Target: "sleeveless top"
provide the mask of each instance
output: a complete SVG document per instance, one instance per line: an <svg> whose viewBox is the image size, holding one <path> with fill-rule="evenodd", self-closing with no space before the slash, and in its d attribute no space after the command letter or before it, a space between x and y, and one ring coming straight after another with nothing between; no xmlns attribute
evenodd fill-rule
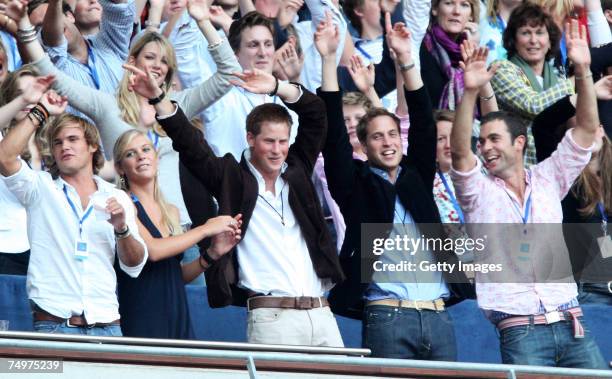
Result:
<svg viewBox="0 0 612 379"><path fill-rule="evenodd" d="M129 276L119 268L118 259L115 263L115 270L117 274L118 287L119 310L121 317L121 328L124 336L136 337L184 339L195 339L191 324L180 262L183 254L155 262L147 261L141 273L136 279ZM132 195L132 199L137 209L137 217L154 238L162 238L161 234L155 226L136 197Z"/></svg>

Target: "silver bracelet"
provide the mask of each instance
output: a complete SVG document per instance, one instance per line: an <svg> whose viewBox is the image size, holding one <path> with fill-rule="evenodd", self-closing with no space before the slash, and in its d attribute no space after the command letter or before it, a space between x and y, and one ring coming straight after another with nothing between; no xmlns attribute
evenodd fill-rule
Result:
<svg viewBox="0 0 612 379"><path fill-rule="evenodd" d="M588 78L592 78L593 76L593 74L590 70L589 73L588 73L583 76L575 76L575 80L583 80Z"/></svg>
<svg viewBox="0 0 612 379"><path fill-rule="evenodd" d="M401 71L408 71L414 68L415 67L415 63L414 62L410 64L399 64L399 67Z"/></svg>
<svg viewBox="0 0 612 379"><path fill-rule="evenodd" d="M495 97L495 93L493 92L491 95L487 96L480 96L480 99L484 101L489 101Z"/></svg>

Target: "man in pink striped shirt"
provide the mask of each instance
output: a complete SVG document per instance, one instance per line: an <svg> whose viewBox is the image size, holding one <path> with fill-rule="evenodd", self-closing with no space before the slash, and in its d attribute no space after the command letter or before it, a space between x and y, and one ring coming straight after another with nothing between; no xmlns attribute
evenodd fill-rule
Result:
<svg viewBox="0 0 612 379"><path fill-rule="evenodd" d="M482 174L482 164L470 148L473 109L480 89L494 75L495 69L486 70L487 49L483 47L473 52L465 63L465 94L458 109L451 135L452 168L450 174L455 187L457 199L463 209L467 223L506 223L517 224L538 223L561 224L563 216L560 203L590 159L591 150L599 124L595 94L590 66L590 55L584 30L580 31L576 22L566 28L568 58L574 63L578 97L576 107L577 127L569 130L551 157L527 170L523 164L523 155L527 144L526 127L519 119L505 112L491 112L481 119L480 147L489 175ZM582 314L577 299L577 291L575 282L551 283L523 280L519 283L484 282L484 275L476 273L478 305L499 330L502 359L504 363L605 369L606 365L596 344L588 332L583 329L580 322ZM500 261L509 262L516 244L501 244L492 254L497 254ZM532 248L531 254L541 259L542 251ZM493 239L505 238L503 233L498 232Z"/></svg>

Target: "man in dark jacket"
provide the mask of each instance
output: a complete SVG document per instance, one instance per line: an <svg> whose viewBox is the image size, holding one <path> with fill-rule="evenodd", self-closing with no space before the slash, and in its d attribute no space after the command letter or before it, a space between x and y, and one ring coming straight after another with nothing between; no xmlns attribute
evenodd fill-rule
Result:
<svg viewBox="0 0 612 379"><path fill-rule="evenodd" d="M218 201L220 214L243 214L242 232L243 238L234 251L218 259L205 251L202 255L208 266L206 273L209 302L212 307L246 304L249 313L247 335L249 342L272 344L289 344L323 346L344 346L338 328L324 293L343 278L336 251L327 228L310 178L325 135L327 123L323 101L300 86L279 81L271 75L259 70L236 74L243 82L235 83L250 92L278 96L287 106L299 115L299 131L294 144L289 147L291 117L285 108L276 104L264 104L254 108L247 118L247 139L249 146L238 163L230 153L217 158L199 130L191 127L181 110L168 100L147 74L131 68L135 72L133 89L146 98L156 107L159 122L173 142L173 148L179 152L180 160L209 190Z"/></svg>
<svg viewBox="0 0 612 379"><path fill-rule="evenodd" d="M389 241L397 237L407 236L412 239L422 237L439 239L444 238L439 215L433 196L433 184L436 167L436 132L431 103L410 53L410 34L403 24L398 24L392 29L387 15L387 39L396 56L404 82L411 123L407 156L402 155L399 122L396 116L383 109L375 109L368 112L360 122L356 132L369 161L353 160L351 147L342 116L341 93L338 88L334 69L326 66L334 63L334 33L327 34L321 26L315 40L323 61L323 85L319 95L326 101L329 127L324 149L325 169L330 191L340 208L347 226L345 238L341 253L341 262L349 280L333 288L330 298L334 312L354 317L364 316L364 346L370 348L374 356L412 359L457 360L453 326L444 305L474 295L472 287L463 273L457 271L457 257L451 252L433 248L420 250L413 255L398 248L386 249L378 259L372 259L372 251L362 250L362 246L371 245L372 240L365 234L381 235ZM371 274L385 263L392 263L388 258L392 255L417 266L417 271L395 276L395 281ZM419 261L426 261L448 268L433 272L420 271ZM376 232L373 225L363 226L367 223L395 224L391 231ZM445 264L455 264L455 270L451 270Z"/></svg>

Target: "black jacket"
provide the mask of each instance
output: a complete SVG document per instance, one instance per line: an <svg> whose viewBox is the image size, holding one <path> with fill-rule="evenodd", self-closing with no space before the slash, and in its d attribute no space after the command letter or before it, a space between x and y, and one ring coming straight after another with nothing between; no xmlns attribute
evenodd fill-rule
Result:
<svg viewBox="0 0 612 379"><path fill-rule="evenodd" d="M318 92L326 104L329 124L327 138L323 151L325 162L325 170L330 192L339 206L344 217L347 228L340 258L347 280L334 288L330 294L330 300L334 313L361 319L363 305L362 298L367 285L361 283L361 223L393 223L396 194L416 223L438 224L434 231L430 231L428 237L443 237L444 232L440 224L440 217L433 195L433 185L436 169L436 143L437 137L430 99L425 88L414 91L406 91L406 98L410 112L410 128L408 153L401 161L402 170L394 185L372 172L367 162L352 159L352 150L343 119L341 97L341 92ZM466 298L475 298L473 287L463 273L455 272L451 275L445 274L451 293L448 305ZM436 252L435 257L442 262L457 263L456 255L445 252Z"/></svg>
<svg viewBox="0 0 612 379"><path fill-rule="evenodd" d="M289 192L289 203L305 239L316 274L321 278L330 278L334 283L344 279L335 248L328 230L311 180L312 172L324 138L327 124L324 103L313 94L303 88L303 94L297 103L285 104L299 115L299 128L295 143L291 145L286 161L288 166L282 176L288 182ZM222 157L216 157L199 130L192 127L182 111L178 109L176 115L158 121L173 142L173 147L179 154L179 159L198 180L202 182L218 202L220 215L235 215L241 212L243 216L242 235L247 235L250 219L257 200L258 184L243 157L239 164L230 153ZM212 308L230 305L245 305L246 292L236 286L238 279L238 265L235 249L223 257L205 272L209 302Z"/></svg>

